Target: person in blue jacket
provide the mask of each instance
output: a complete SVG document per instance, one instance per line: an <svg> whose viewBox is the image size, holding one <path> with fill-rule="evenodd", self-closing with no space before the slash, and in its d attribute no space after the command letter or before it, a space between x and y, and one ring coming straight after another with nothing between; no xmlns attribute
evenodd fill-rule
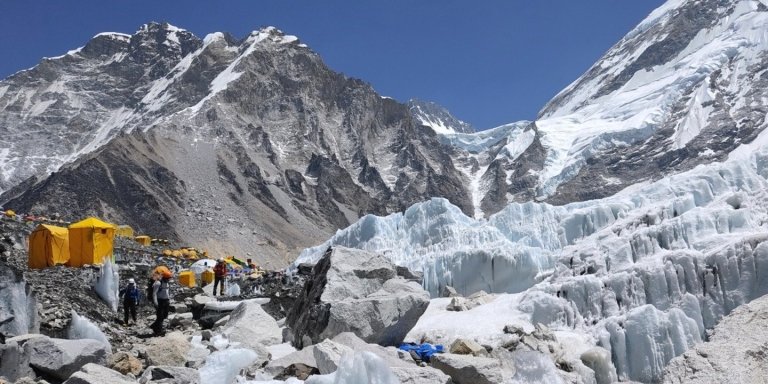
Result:
<svg viewBox="0 0 768 384"><path fill-rule="evenodd" d="M140 297L140 291L136 285L134 278L129 278L127 286L120 290L119 295L123 300L124 318L124 324L129 325L129 314L132 319L134 324L136 324L137 318L137 308Z"/></svg>

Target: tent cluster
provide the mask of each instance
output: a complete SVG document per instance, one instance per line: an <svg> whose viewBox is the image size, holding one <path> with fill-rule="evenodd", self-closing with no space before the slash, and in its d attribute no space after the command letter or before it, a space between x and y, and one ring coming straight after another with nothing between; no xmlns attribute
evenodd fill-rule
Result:
<svg viewBox="0 0 768 384"><path fill-rule="evenodd" d="M208 257L208 251L198 252L197 249L189 247L183 247L178 249L164 249L162 252L163 256L168 257L172 257L182 259L197 260L201 257Z"/></svg>
<svg viewBox="0 0 768 384"><path fill-rule="evenodd" d="M90 217L79 222L72 224L67 228L44 224L40 224L29 237L29 251L28 266L32 269L39 269L64 264L74 267L78 267L88 264L101 264L106 257L111 257L113 253L113 243L117 226L92 217Z"/></svg>
<svg viewBox="0 0 768 384"><path fill-rule="evenodd" d="M153 239L145 235L134 237L134 230L130 226L124 225L117 226L94 217L90 217L65 227L48 224L41 224L29 235L29 252L28 265L30 269L38 269L60 265L78 267L88 264L102 264L105 258L114 256L114 237L132 238L139 243L146 246L151 245ZM14 211L9 210L4 212L5 217L13 217Z"/></svg>
<svg viewBox="0 0 768 384"><path fill-rule="evenodd" d="M10 209L3 211L0 208L0 217L2 218L20 222L24 222L30 225L37 223L52 225L59 224L57 225L67 226L72 224L58 218L58 215L54 215L54 217L48 217L40 215L28 214L19 214L14 211Z"/></svg>
<svg viewBox="0 0 768 384"><path fill-rule="evenodd" d="M115 235L122 238L131 239L144 246L149 246L155 243L169 242L166 240L162 240L154 239L147 235L143 235L135 236L135 232L133 228L127 225L118 225L116 229Z"/></svg>

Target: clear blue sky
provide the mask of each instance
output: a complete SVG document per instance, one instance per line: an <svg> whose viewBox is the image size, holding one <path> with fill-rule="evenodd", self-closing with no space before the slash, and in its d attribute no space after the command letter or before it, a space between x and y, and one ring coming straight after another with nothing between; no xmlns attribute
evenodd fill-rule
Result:
<svg viewBox="0 0 768 384"><path fill-rule="evenodd" d="M0 9L0 78L34 65L44 56L57 56L82 45L96 33L108 31L132 33L148 21L166 21L202 37L211 32L224 31L240 37L262 26L274 25L289 34L296 35L318 53L332 69L369 82L380 94L404 101L414 97L434 101L447 107L454 115L482 129L522 119L533 119L540 108L559 91L577 78L609 48L664 0L496 0L492 1L404 0L257 1L253 0L210 1L142 0L113 1L109 0L3 0Z"/></svg>

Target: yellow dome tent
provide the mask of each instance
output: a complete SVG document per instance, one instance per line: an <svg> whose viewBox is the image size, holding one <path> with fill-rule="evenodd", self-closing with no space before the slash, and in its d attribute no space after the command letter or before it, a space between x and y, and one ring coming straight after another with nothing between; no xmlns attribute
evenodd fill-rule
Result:
<svg viewBox="0 0 768 384"><path fill-rule="evenodd" d="M144 246L150 246L151 244L151 239L149 236L143 235L141 236L139 236L135 237L135 241L140 244Z"/></svg>
<svg viewBox="0 0 768 384"><path fill-rule="evenodd" d="M118 237L134 237L134 232L133 228L127 225L118 225L115 234Z"/></svg>
<svg viewBox="0 0 768 384"><path fill-rule="evenodd" d="M85 264L99 264L103 263L105 257L111 257L113 254L113 243L116 230L116 226L93 217L88 218L69 226L69 237L70 259L68 265L75 267L79 267Z"/></svg>
<svg viewBox="0 0 768 384"><path fill-rule="evenodd" d="M67 228L43 224L41 224L30 234L29 239L28 267L31 269L40 269L66 263L70 260L69 239L69 234Z"/></svg>
<svg viewBox="0 0 768 384"><path fill-rule="evenodd" d="M9 209L4 212L5 216L9 217L10 218L15 218L16 214L14 211Z"/></svg>

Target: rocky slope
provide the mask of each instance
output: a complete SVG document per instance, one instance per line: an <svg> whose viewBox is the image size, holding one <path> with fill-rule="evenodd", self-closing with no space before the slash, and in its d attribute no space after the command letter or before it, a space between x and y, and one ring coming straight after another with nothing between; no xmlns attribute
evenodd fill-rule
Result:
<svg viewBox="0 0 768 384"><path fill-rule="evenodd" d="M119 132L127 128L123 126L123 118L133 109L138 107L152 83L162 78L187 55L200 47L203 43L190 33L168 25L148 24L141 27L133 36L119 33L103 33L95 36L83 46L58 57L45 58L34 68L21 71L0 82L0 133L3 138L0 151L0 165L2 169L0 180L0 191L6 190L31 176L44 176L68 161L74 160L106 143Z"/></svg>
<svg viewBox="0 0 768 384"><path fill-rule="evenodd" d="M471 211L463 176L455 170L449 156L434 134L414 121L407 106L377 95L369 85L328 70L317 55L296 40L273 28L265 28L239 41L218 32L201 40L185 33L193 50L162 68L145 70L158 74L130 90L131 100L118 103L121 113L87 131L95 136L82 151L107 143L35 183L33 179L4 193L5 206L21 211L94 213L156 235L200 242L213 251L242 254L250 253L264 261L284 263L299 249L317 242L365 214L394 212L431 196L443 196ZM127 56L148 31L157 31L154 41L164 40L156 46L140 45L144 54L162 52L158 47L176 43L167 37L180 30L168 25L149 24L131 37L120 37L112 55ZM82 50L40 64L85 60L82 51L106 37L99 35ZM30 83L21 76L36 77L39 67L13 76L3 83ZM48 168L30 165L39 173L64 162L53 155ZM95 84L102 75L100 68L91 71L89 81ZM61 71L51 71L49 82L63 81ZM10 90L4 97L14 97L22 91ZM21 139L18 146L33 144ZM18 169L18 175L33 173ZM54 127L39 127L50 132Z"/></svg>
<svg viewBox="0 0 768 384"><path fill-rule="evenodd" d="M664 383L688 383L692 384L705 383L764 383L768 375L766 365L768 346L768 335L765 325L768 320L768 297L765 296L739 307L726 317L714 328L708 341L695 346L683 354L671 360L664 372Z"/></svg>

